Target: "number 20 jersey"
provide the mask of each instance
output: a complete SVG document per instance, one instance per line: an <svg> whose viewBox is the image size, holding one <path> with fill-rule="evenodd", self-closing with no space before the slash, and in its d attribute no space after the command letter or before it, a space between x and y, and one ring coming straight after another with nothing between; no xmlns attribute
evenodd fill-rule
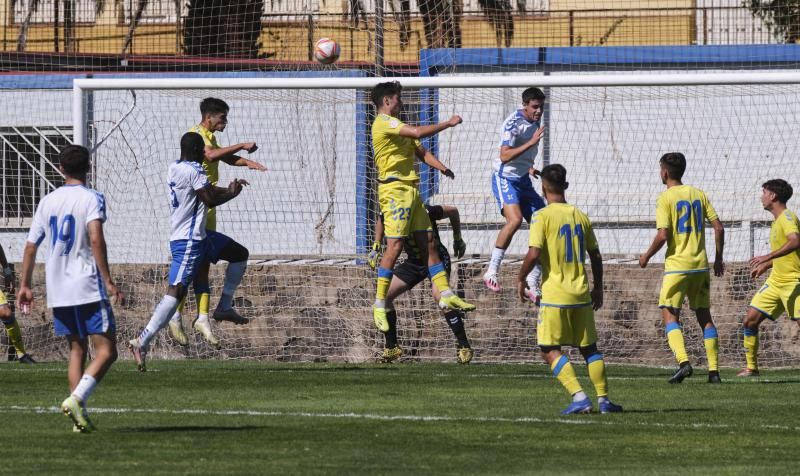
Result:
<svg viewBox="0 0 800 476"><path fill-rule="evenodd" d="M49 308L73 306L97 302L107 298L91 247L87 224L97 219L104 223L106 219L105 199L101 193L80 185L65 185L44 196L38 205L26 241L42 246L45 253L45 268L47 295L47 303Z"/></svg>
<svg viewBox="0 0 800 476"><path fill-rule="evenodd" d="M660 195L657 202L656 217L656 229L668 229L668 234L665 267L665 273L686 273L699 272L708 270L708 262L705 244L705 223L717 219L718 215L703 191L688 185L680 185L669 188Z"/></svg>

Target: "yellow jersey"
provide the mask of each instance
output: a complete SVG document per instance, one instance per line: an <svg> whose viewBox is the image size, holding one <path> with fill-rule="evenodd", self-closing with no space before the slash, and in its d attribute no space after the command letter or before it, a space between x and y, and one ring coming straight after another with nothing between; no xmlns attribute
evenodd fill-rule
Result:
<svg viewBox="0 0 800 476"><path fill-rule="evenodd" d="M378 181L385 181L389 179L396 179L406 181L418 181L418 176L414 168L415 160L415 150L421 144L418 140L400 136L399 131L405 124L397 118L384 114L378 114L372 125L372 137L374 157L378 173Z"/></svg>
<svg viewBox="0 0 800 476"><path fill-rule="evenodd" d="M194 132L199 134L203 138L205 145L214 149L218 149L221 148L213 132L210 131L200 124L198 124L189 129L189 132ZM216 186L219 180L219 160L209 161L204 160L201 165L205 171L209 181L212 185Z"/></svg>
<svg viewBox="0 0 800 476"><path fill-rule="evenodd" d="M598 244L588 216L573 205L564 203L552 203L536 212L530 232L529 246L542 250L539 259L542 267L542 306L563 307L580 307L591 303L587 277L584 266L586 251L598 249Z"/></svg>
<svg viewBox="0 0 800 476"><path fill-rule="evenodd" d="M800 250L796 250L784 256L774 259L771 273L767 281L778 285L789 284L797 284L800 280ZM782 212L773 222L771 226L770 239L770 245L771 251L776 251L782 247L787 243L789 235L793 233L800 233L800 223L796 214L787 209Z"/></svg>
<svg viewBox="0 0 800 476"><path fill-rule="evenodd" d="M669 188L658 197L656 212L656 228L668 230L667 246L665 266L665 273L688 273L708 271L708 261L705 244L705 223L718 219L717 214L704 192L694 187L687 185L680 185Z"/></svg>

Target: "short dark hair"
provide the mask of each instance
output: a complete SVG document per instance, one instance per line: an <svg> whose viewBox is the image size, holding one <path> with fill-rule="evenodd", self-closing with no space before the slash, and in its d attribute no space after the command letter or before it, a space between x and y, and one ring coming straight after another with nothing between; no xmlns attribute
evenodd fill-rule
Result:
<svg viewBox="0 0 800 476"><path fill-rule="evenodd" d="M402 90L402 87L399 81L392 81L390 82L385 82L377 84L371 91L371 98L375 107L380 107L383 103L383 98L401 94Z"/></svg>
<svg viewBox="0 0 800 476"><path fill-rule="evenodd" d="M215 114L226 113L230 110L228 104L224 101L217 98L209 97L202 100L200 104L200 108L201 114L204 118L208 114Z"/></svg>
<svg viewBox="0 0 800 476"><path fill-rule="evenodd" d="M559 192L563 192L568 188L569 184L566 180L567 171L563 165L559 164L551 164L546 166L545 166L541 172L542 179L547 182Z"/></svg>
<svg viewBox="0 0 800 476"><path fill-rule="evenodd" d="M522 103L526 104L532 100L545 100L546 97L542 90L536 87L531 87L524 90L522 94Z"/></svg>
<svg viewBox="0 0 800 476"><path fill-rule="evenodd" d="M775 194L778 201L784 204L786 204L793 194L793 189L791 185L783 179L772 179L762 184L763 189L765 189Z"/></svg>
<svg viewBox="0 0 800 476"><path fill-rule="evenodd" d="M680 180L682 177L686 169L686 160L684 155L679 152L672 152L664 154L660 159L659 162L666 170L669 178L676 180Z"/></svg>
<svg viewBox="0 0 800 476"><path fill-rule="evenodd" d="M65 174L72 177L79 177L85 175L90 170L90 155L88 149L80 145L68 145L61 150L58 157L60 166L62 167Z"/></svg>
<svg viewBox="0 0 800 476"><path fill-rule="evenodd" d="M186 132L181 138L180 144L181 150L181 160L196 162L201 162L204 157L204 152L205 144L202 136L194 132Z"/></svg>

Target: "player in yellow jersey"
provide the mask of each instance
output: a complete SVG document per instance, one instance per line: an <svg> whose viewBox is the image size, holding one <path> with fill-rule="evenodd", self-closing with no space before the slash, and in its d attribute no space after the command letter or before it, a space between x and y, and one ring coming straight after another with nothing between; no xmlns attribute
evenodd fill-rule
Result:
<svg viewBox="0 0 800 476"><path fill-rule="evenodd" d="M30 355L26 353L19 324L15 317L14 310L8 301L4 292L0 289L0 319L5 327L9 342L15 349L17 359L20 363L27 364L35 363L35 361ZM0 244L0 268L2 268L5 289L13 296L15 291L15 276L14 269L7 260L2 246Z"/></svg>
<svg viewBox="0 0 800 476"><path fill-rule="evenodd" d="M253 153L258 149L256 142L239 143L231 146L222 147L218 142L215 133L224 131L228 122L229 105L220 99L209 97L200 102L201 122L188 130L197 133L203 138L205 145L205 156L202 165L212 186L217 186L219 179L219 163L223 162L229 165L247 167L252 170L265 171L263 164L235 155L242 151ZM212 345L219 346L219 341L213 334L208 318L210 294L209 279L209 263L205 263L199 271L193 285L196 296L198 314L192 325ZM240 281L245 269L240 262L226 268L226 278L221 299L212 317L217 321L227 320L236 324L246 324L248 320L239 315L232 307L232 293L226 293L226 287L231 289L230 283L236 280ZM181 317L186 298L184 298L169 323L169 333L180 345L188 345L188 339L183 331ZM216 209L208 209L207 222L207 230L216 231Z"/></svg>
<svg viewBox="0 0 800 476"><path fill-rule="evenodd" d="M773 321L785 311L789 318L796 321L800 320L800 221L795 213L787 209L786 204L793 194L792 186L782 179L774 179L763 183L761 201L764 208L775 216L770 231L770 254L752 258L750 262L751 268L751 277L756 278L772 267L770 275L766 282L753 297L743 323L744 331L744 345L746 352L746 366L736 376L745 377L757 376L759 372L757 357L759 342L758 332L760 324L767 318Z"/></svg>
<svg viewBox="0 0 800 476"><path fill-rule="evenodd" d="M424 207L417 187L418 177L414 168L416 157L453 180L455 174L420 144L419 139L429 137L462 122L461 116L454 115L449 120L435 125L417 126L406 125L399 119L402 106L400 82L378 83L372 91L372 99L378 112L371 128L374 157L378 174L378 200L383 217L387 246L378 268L377 287L373 316L376 327L384 333L390 329L385 301L395 264L403 249L405 237L414 236L421 254L421 261L427 264L429 277L440 293L439 306L444 308L472 311L475 306L464 301L450 289L445 268L441 262L433 235L430 219Z"/></svg>
<svg viewBox="0 0 800 476"><path fill-rule="evenodd" d="M550 164L541 171L544 194L548 205L535 213L530 233L529 249L517 277L517 293L522 302L528 301L526 277L538 262L542 267L542 298L537 330L537 340L543 356L557 379L572 396L572 402L562 414L589 413L593 408L592 402L584 392L566 355L562 354L561 347L565 345L578 347L587 364L588 373L596 391L600 413L614 413L623 411L622 407L611 402L608 397L608 385L603 357L597 346L597 335L593 312L603 306L603 274L602 257L588 216L576 207L566 202L565 191L568 187L565 168L559 164ZM591 263L594 284L590 293L584 266L585 256L588 252Z"/></svg>
<svg viewBox="0 0 800 476"><path fill-rule="evenodd" d="M428 270L427 263L421 260L421 254L413 236L405 239L406 260L396 266L385 300L389 330L384 333L385 345L381 360L385 363L393 362L402 356L402 348L398 345L397 330L397 312L394 306L394 301L403 294L428 278ZM437 224L439 220L449 219L453 234L453 250L456 258L462 258L466 250L466 245L461 236L460 216L457 208L450 205L424 205L432 224L434 238L440 258L449 277L451 270L451 261L449 252L441 241ZM443 310L442 315L456 338L456 356L460 364L469 364L474 354L467 336L464 324L465 313L461 310ZM379 215L375 225L373 250L368 261L369 265L374 271L377 267L378 255L384 237L383 220ZM433 299L438 302L440 296L437 288L432 286Z"/></svg>
<svg viewBox="0 0 800 476"><path fill-rule="evenodd" d="M668 343L679 365L678 369L670 379L669 383L680 383L694 373L686 350L679 319L684 300L688 296L690 306L695 312L699 324L703 331L709 371L708 383L721 383L718 368L718 334L710 313L710 277L705 245L705 221L710 222L714 230L715 240L714 276L722 276L724 272L723 252L724 244L724 228L713 207L704 192L694 187L682 184L681 180L686 168L686 159L681 152L672 152L662 156L660 160L660 178L667 188L658 198L656 214L657 233L650 247L639 259L640 267L645 268L652 257L667 243L665 268L659 300Z"/></svg>

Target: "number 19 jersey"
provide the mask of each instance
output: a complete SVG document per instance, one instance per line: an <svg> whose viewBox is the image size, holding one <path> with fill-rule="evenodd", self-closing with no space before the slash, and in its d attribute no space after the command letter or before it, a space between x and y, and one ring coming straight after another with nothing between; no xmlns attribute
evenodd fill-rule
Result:
<svg viewBox="0 0 800 476"><path fill-rule="evenodd" d="M47 305L51 308L73 306L97 302L107 298L92 251L87 227L92 220L106 221L105 197L99 192L80 185L65 185L44 196L38 205L26 241L45 246L45 273L47 296Z"/></svg>
<svg viewBox="0 0 800 476"><path fill-rule="evenodd" d="M660 195L657 202L656 219L656 229L668 229L668 234L665 267L665 273L687 273L708 271L708 263L705 244L705 223L718 219L718 215L703 191L688 185L680 185L669 188Z"/></svg>
<svg viewBox="0 0 800 476"><path fill-rule="evenodd" d="M552 203L536 212L530 233L529 246L541 249L539 260L542 266L542 306L563 307L581 307L591 303L587 278L584 265L586 251L598 249L598 244L588 216L576 207L566 203Z"/></svg>

